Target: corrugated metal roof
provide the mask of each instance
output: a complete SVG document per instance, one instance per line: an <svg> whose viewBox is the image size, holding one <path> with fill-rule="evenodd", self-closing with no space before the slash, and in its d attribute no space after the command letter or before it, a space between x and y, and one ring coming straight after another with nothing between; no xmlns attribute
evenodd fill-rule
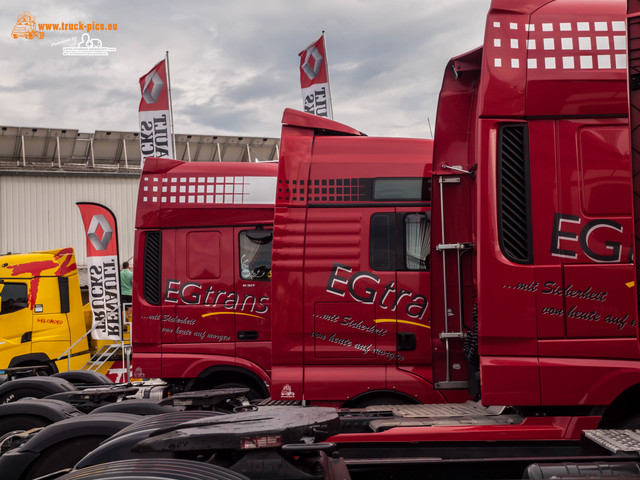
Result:
<svg viewBox="0 0 640 480"><path fill-rule="evenodd" d="M28 167L60 169L86 168L99 169L125 169L140 170L140 157L139 132L97 131L90 133L82 133L77 130L0 126L0 168L15 167ZM176 134L176 159L187 161L239 161L248 162L277 160L279 155L279 138Z"/></svg>

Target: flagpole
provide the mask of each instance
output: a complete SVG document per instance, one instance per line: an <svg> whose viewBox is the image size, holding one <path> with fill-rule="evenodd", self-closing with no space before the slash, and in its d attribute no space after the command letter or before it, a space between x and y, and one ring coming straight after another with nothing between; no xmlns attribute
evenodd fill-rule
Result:
<svg viewBox="0 0 640 480"><path fill-rule="evenodd" d="M170 77L169 58L169 51L166 51L165 60L166 58L166 68L168 88L169 102L170 119L171 127L172 145L173 149L173 157L177 159L177 152L175 140L175 136L174 123L172 102L171 85Z"/></svg>
<svg viewBox="0 0 640 480"><path fill-rule="evenodd" d="M327 77L327 81L328 97L331 113L330 119L333 119L332 96L331 97L330 83L331 85L329 74L329 68L328 55L326 45L325 35L325 31L323 29L322 34L322 38L325 57L324 62L325 60L325 65Z"/></svg>

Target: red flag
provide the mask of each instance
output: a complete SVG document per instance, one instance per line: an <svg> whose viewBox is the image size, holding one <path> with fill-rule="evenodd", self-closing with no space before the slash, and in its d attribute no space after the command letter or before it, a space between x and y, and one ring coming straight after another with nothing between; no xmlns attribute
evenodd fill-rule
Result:
<svg viewBox="0 0 640 480"><path fill-rule="evenodd" d="M141 167L145 160L148 156L174 158L172 135L172 129L169 88L167 65L166 59L157 64L145 75L139 78L142 97L140 101L139 108L141 158Z"/></svg>
<svg viewBox="0 0 640 480"><path fill-rule="evenodd" d="M326 51L323 32L323 35L299 54L300 58L300 78L302 93L304 111L331 119L333 119L330 90Z"/></svg>
<svg viewBox="0 0 640 480"><path fill-rule="evenodd" d="M89 295L93 318L92 338L100 340L121 340L120 291L120 279L116 221L112 212L107 208L96 203L78 202L86 234L87 255L89 286Z"/></svg>

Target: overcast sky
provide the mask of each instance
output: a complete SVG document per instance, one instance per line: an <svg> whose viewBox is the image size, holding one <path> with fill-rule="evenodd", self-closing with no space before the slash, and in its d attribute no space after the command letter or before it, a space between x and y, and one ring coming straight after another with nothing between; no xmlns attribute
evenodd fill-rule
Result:
<svg viewBox="0 0 640 480"><path fill-rule="evenodd" d="M343 122L370 135L431 138L427 118L434 125L437 97L447 59L480 46L490 0L220 0L211 1L129 0L78 1L72 0L36 0L0 3L0 125L9 126L80 129L81 133L99 130L136 131L140 93L138 80L169 52L175 133L279 137L282 112L285 108L302 109L297 54L325 31L335 121ZM117 23L117 31L90 32L91 38L100 38L103 47L116 48L107 57L63 57L63 47L77 46L82 32L45 31L45 39L10 38L19 13L28 9L39 23Z"/></svg>

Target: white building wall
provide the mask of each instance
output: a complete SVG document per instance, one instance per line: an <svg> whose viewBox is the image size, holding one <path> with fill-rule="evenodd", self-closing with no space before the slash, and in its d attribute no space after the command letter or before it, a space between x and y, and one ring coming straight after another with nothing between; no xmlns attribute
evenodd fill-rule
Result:
<svg viewBox="0 0 640 480"><path fill-rule="evenodd" d="M78 267L86 266L86 244L83 224L76 202L90 202L99 203L109 208L114 214L117 221L120 262L131 259L133 255L135 216L139 176L114 175L86 176L88 175L4 174L0 170L0 253L24 253L72 246L75 250Z"/></svg>

